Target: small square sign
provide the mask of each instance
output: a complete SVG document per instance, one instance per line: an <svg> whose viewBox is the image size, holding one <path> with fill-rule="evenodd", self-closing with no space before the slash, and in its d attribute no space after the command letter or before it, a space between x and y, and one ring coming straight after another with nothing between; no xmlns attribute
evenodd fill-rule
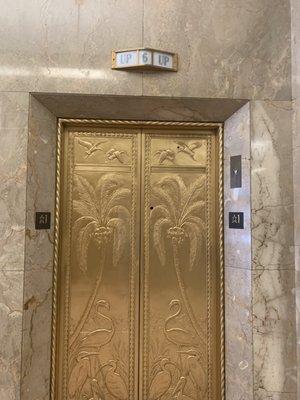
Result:
<svg viewBox="0 0 300 400"><path fill-rule="evenodd" d="M236 229L244 229L244 213L242 212L229 212L229 228Z"/></svg>
<svg viewBox="0 0 300 400"><path fill-rule="evenodd" d="M37 230L46 229L50 229L51 223L51 213L49 212L36 212L35 217L35 229Z"/></svg>

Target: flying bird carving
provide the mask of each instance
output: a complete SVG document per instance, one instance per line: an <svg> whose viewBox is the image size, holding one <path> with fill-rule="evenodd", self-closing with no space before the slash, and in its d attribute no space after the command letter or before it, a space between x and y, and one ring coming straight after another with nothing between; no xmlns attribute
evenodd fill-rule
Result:
<svg viewBox="0 0 300 400"><path fill-rule="evenodd" d="M127 152L123 150L117 150L114 148L112 148L106 153L107 159L111 161L117 159L120 163L124 163L125 161L125 157L128 156Z"/></svg>
<svg viewBox="0 0 300 400"><path fill-rule="evenodd" d="M98 151L104 151L103 147L101 145L107 141L108 140L102 140L95 143L94 144L87 141L81 140L83 139L78 139L78 144L87 149L85 152L86 156L84 157L87 158L93 154Z"/></svg>
<svg viewBox="0 0 300 400"><path fill-rule="evenodd" d="M176 156L174 151L170 149L161 149L163 150L158 150L154 155L159 157L159 164L161 164L165 161L167 160L173 162L174 162Z"/></svg>
<svg viewBox="0 0 300 400"><path fill-rule="evenodd" d="M195 160L195 150L201 147L202 146L202 142L198 141L191 143L188 144L182 141L178 141L176 142L177 146L177 153L182 152L188 155L194 160Z"/></svg>

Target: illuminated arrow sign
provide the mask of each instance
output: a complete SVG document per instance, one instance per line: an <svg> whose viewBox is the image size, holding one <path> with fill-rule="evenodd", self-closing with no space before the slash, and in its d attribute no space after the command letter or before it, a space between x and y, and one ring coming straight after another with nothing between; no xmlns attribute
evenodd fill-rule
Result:
<svg viewBox="0 0 300 400"><path fill-rule="evenodd" d="M112 51L112 69L134 70L147 71L152 71L156 70L165 71L177 71L178 63L178 58L177 54L169 52L147 48L141 48L143 49L122 50L116 51Z"/></svg>

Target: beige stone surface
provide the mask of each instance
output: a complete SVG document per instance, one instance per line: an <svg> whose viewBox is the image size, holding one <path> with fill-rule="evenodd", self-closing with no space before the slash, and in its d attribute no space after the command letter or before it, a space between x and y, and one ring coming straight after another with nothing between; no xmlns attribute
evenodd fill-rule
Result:
<svg viewBox="0 0 300 400"><path fill-rule="evenodd" d="M24 279L24 295L22 361L21 400L48 400L49 396L50 374L51 336L52 296L53 254L54 232L55 180L56 156L56 138L57 120L55 116L31 96L29 122L28 147L28 162L26 212L26 245ZM35 211L51 211L52 221L50 230L35 230Z"/></svg>
<svg viewBox="0 0 300 400"><path fill-rule="evenodd" d="M246 269L241 269L226 267L225 272L226 311L225 316L226 354L226 391L227 399L234 400L242 399L247 400L253 398L253 376L252 337L252 294L251 271Z"/></svg>
<svg viewBox="0 0 300 400"><path fill-rule="evenodd" d="M204 1L190 0L119 0L115 2L100 0L52 0L45 2L26 2L19 0L12 3L1 0L0 33L1 62L0 71L0 90L123 94L142 95L211 97L291 99L290 69L290 12L288 0L238 0ZM111 50L132 48L141 46L151 46L179 53L179 73L151 73L145 74L111 70Z"/></svg>
<svg viewBox="0 0 300 400"><path fill-rule="evenodd" d="M202 97L227 97L271 99L281 100L290 98L290 5L288 0L226 0L222 1L208 0L145 0L144 23L144 45L171 50L180 54L179 72L175 74L149 74L143 78L143 94L148 95L197 96Z"/></svg>
<svg viewBox="0 0 300 400"><path fill-rule="evenodd" d="M23 271L16 271L0 270L0 319L1 323L0 334L0 400L20 400L20 388L21 352L22 330L22 315L23 293Z"/></svg>
<svg viewBox="0 0 300 400"><path fill-rule="evenodd" d="M153 98L141 113L148 119L211 120L215 113L197 106L186 105L185 98L241 98L273 101L254 102L251 107L251 122L247 109L243 108L244 118L232 119L227 122L230 131L235 130L238 136L227 135L225 150L242 153L244 172L252 166L251 180L246 177L244 189L225 193L228 208L238 206L245 211L247 225L250 230L247 197L247 189L252 186L253 231L252 258L255 274L253 297L255 322L254 337L254 398L258 400L295 400L295 345L293 333L293 295L300 292L293 279L293 254L295 249L296 265L299 270L300 229L297 223L293 232L293 222L299 220L298 172L300 140L299 94L300 44L299 28L300 8L298 0L292 0L292 36L290 29L290 2L286 0L120 0L116 1L90 0L0 1L0 249L0 321L4 329L0 329L0 400L19 400L20 391L22 323L24 331L22 377L22 400L47 400L49 383L50 303L53 232L34 232L33 216L38 207L53 208L53 191L47 189L54 180L49 167L54 161L53 141L45 133L49 127L54 128L54 119L36 103L31 105L38 115L28 137L28 91L181 97L175 105L163 107ZM227 326L232 357L227 360L229 372L228 400L239 399L239 392L247 399L252 395L249 368L237 368L235 363L250 360L249 319L249 269L230 268L227 272L230 282L227 293L228 313L240 317ZM111 49L146 45L179 52L180 61L178 73L143 74L110 70ZM225 255L231 266L249 266L249 247L251 243L245 230L245 236L233 233L226 246L237 244L237 250ZM293 165L291 147L291 105L277 100L291 101L291 77L293 81L294 114ZM92 107L86 107L91 114L97 112L108 117L119 112L114 103L99 111ZM254 146L250 150L241 133L249 122ZM26 181L27 166L28 172L26 256L24 260L25 241ZM245 335L240 342L234 338L245 329ZM291 38L293 53L293 72L291 76ZM134 118L136 111L133 104L128 113ZM227 158L225 179L228 180L228 162ZM30 143L27 162L27 139ZM297 245L293 249L293 234ZM23 315L22 303L27 304ZM227 109L218 113L225 116ZM292 180L292 167L294 171L294 184ZM23 278L25 283L23 300Z"/></svg>
<svg viewBox="0 0 300 400"><path fill-rule="evenodd" d="M259 101L251 102L252 124L251 134L252 180L252 208L255 210L265 207L272 207L280 205L293 205L293 172L292 149L293 145L292 128L292 103L287 101L279 102Z"/></svg>
<svg viewBox="0 0 300 400"><path fill-rule="evenodd" d="M28 105L28 94L0 93L0 249L0 331L0 400L18 400L20 396L20 376L21 354L22 328L23 283L24 269L25 233L26 166Z"/></svg>
<svg viewBox="0 0 300 400"><path fill-rule="evenodd" d="M291 104L287 102L280 102L258 101L251 104L251 178L252 224L253 311L254 390L254 398L260 400L269 399L293 399L297 398L296 371L296 349L295 280L294 221L293 192L293 162L292 158L293 148L291 122Z"/></svg>
<svg viewBox="0 0 300 400"><path fill-rule="evenodd" d="M52 273L51 269L41 271L36 270L25 271L24 288L24 295L23 328L22 357L21 390L21 400L49 400L50 376L51 338L52 296Z"/></svg>
<svg viewBox="0 0 300 400"><path fill-rule="evenodd" d="M262 271L255 271L253 282L253 322L254 328L253 333L254 367L254 391L261 391L281 393L296 393L296 359L295 346L296 342L295 333L295 308L294 304L295 300L292 288L294 287L294 271L280 270L266 270Z"/></svg>
<svg viewBox="0 0 300 400"><path fill-rule="evenodd" d="M1 0L0 33L1 62L0 69L0 90L19 91L33 91L103 93L123 93L135 95L141 93L141 75L134 73L129 76L125 73L111 70L111 50L121 48L139 47L141 43L142 31L142 0L121 0L108 2L104 0L52 0L44 2L25 2L21 0L11 3Z"/></svg>
<svg viewBox="0 0 300 400"><path fill-rule="evenodd" d="M250 183L250 111L249 102L227 119L224 128L224 227L225 261L225 326L226 368L226 393L227 399L234 400L242 399L247 400L253 399L253 368L252 345L252 319L251 242L250 204L251 200ZM230 157L238 154L242 155L242 187L230 189ZM245 229L229 229L228 215L229 211L238 212L244 212L244 219Z"/></svg>
<svg viewBox="0 0 300 400"><path fill-rule="evenodd" d="M292 61L292 86L293 108L293 155L294 203L294 223L295 245L295 261L296 275L295 279L296 291L296 307L297 313L296 317L297 321L297 337L300 336L300 264L300 188L300 122L300 22L300 2L297 0L291 0L291 13ZM298 385L298 399L300 396L300 342L298 339L297 344L297 349L298 361L297 365L298 371L297 381Z"/></svg>
<svg viewBox="0 0 300 400"><path fill-rule="evenodd" d="M0 246L1 250L0 259L0 270L23 270L24 254L25 211L26 171L27 132L28 108L28 94L0 93L0 223Z"/></svg>
<svg viewBox="0 0 300 400"><path fill-rule="evenodd" d="M225 263L226 267L230 267L246 269L251 269L251 223L250 210L251 206L250 169L250 111L249 102L225 121L224 128L224 233L225 255ZM230 188L230 156L242 155L242 188ZM244 229L229 229L229 212L244 212Z"/></svg>

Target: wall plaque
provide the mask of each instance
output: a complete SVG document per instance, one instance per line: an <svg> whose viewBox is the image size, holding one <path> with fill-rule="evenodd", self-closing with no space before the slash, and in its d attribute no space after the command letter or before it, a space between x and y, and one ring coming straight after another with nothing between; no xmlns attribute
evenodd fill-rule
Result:
<svg viewBox="0 0 300 400"><path fill-rule="evenodd" d="M50 229L51 223L51 213L49 212L36 212L35 217L35 229L37 230L46 229Z"/></svg>
<svg viewBox="0 0 300 400"><path fill-rule="evenodd" d="M236 229L244 229L244 213L242 212L229 212L229 228Z"/></svg>
<svg viewBox="0 0 300 400"><path fill-rule="evenodd" d="M124 50L112 51L112 69L123 70L148 71L177 71L178 63L178 58L177 54L171 52L159 50L148 48L137 48L139 49Z"/></svg>

